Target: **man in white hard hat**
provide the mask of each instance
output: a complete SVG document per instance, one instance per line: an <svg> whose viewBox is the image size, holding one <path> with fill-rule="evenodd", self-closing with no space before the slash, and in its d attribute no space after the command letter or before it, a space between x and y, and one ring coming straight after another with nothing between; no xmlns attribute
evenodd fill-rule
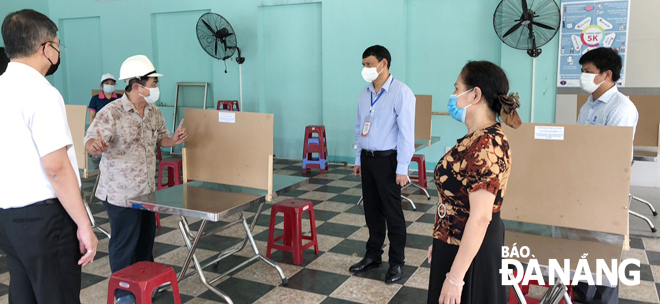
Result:
<svg viewBox="0 0 660 304"><path fill-rule="evenodd" d="M136 55L124 60L120 70L120 79L127 82L124 96L108 105L98 113L90 126L84 139L86 149L90 155L103 155L100 165L100 178L95 196L102 201L107 210L112 232L112 237L109 243L109 254L111 270L115 272L140 261L153 261L153 247L156 230L155 214L149 211L134 209L127 203L127 199L156 191L155 177L156 163L155 150L157 146L172 147L181 144L187 136L186 130L182 128L183 120L172 136L165 127L163 115L155 104L160 94L157 84L159 75L149 59L143 55ZM119 290L114 293L118 304L135 303L135 298L130 292Z"/></svg>

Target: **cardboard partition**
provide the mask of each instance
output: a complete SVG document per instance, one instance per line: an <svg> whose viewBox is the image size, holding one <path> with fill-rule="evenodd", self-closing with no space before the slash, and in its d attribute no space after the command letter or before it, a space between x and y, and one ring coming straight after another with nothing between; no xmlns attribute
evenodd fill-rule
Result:
<svg viewBox="0 0 660 304"><path fill-rule="evenodd" d="M87 156L83 141L84 139L86 128L86 117L87 107L83 105L65 105L67 118L72 138L78 165L78 169L82 169L87 170Z"/></svg>
<svg viewBox="0 0 660 304"><path fill-rule="evenodd" d="M415 95L416 99L415 122L415 140L431 140L432 126L432 95Z"/></svg>
<svg viewBox="0 0 660 304"><path fill-rule="evenodd" d="M184 109L184 126L189 134L185 142L185 149L183 157L184 169L184 180L195 180L260 189L272 191L273 120L275 115L270 114L193 109Z"/></svg>
<svg viewBox="0 0 660 304"><path fill-rule="evenodd" d="M524 124L518 129L505 128L511 151L511 173L501 212L502 219L616 234L628 236L628 209L632 152L632 127Z"/></svg>
<svg viewBox="0 0 660 304"><path fill-rule="evenodd" d="M660 95L631 95L629 97L636 107L639 114L639 118L634 139L634 146L645 146L660 147L659 136L660 112ZM587 100L590 95L577 95L577 112L576 121L580 110Z"/></svg>
<svg viewBox="0 0 660 304"><path fill-rule="evenodd" d="M103 91L99 89L95 89L93 90L92 91L92 96L95 96L101 93ZM125 92L124 90L115 90L115 93L122 94L122 95L126 93Z"/></svg>

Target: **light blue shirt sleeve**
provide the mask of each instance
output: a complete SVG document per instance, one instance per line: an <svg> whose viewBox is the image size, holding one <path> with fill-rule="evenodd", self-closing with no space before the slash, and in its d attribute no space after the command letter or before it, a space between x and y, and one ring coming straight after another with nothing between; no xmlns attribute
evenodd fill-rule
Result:
<svg viewBox="0 0 660 304"><path fill-rule="evenodd" d="M357 166L361 166L361 161L360 157L362 148L360 145L359 137L361 136L361 120L360 109L360 105L358 102L357 116L355 126L355 132L356 150L356 154L355 165Z"/></svg>
<svg viewBox="0 0 660 304"><path fill-rule="evenodd" d="M621 103L621 104L608 120L607 125L616 126L633 127L633 138L635 133L638 120L638 112L635 106L631 103Z"/></svg>
<svg viewBox="0 0 660 304"><path fill-rule="evenodd" d="M395 108L397 124L399 130L397 138L397 163L396 174L408 176L408 170L409 164L414 153L414 137L415 115L416 99L412 91L408 89L400 90L401 98L396 98L395 104Z"/></svg>

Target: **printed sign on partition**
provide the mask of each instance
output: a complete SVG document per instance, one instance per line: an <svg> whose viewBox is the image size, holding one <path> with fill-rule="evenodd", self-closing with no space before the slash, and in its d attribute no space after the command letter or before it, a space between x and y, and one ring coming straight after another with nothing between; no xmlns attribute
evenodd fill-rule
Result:
<svg viewBox="0 0 660 304"><path fill-rule="evenodd" d="M625 86L626 53L627 55L630 0L607 0L595 1L573 0L561 0L561 9L562 19L559 35L560 42L559 46L558 87L579 87L579 81L581 73L580 57L590 50L600 47L609 47L617 50L622 58L623 66L618 86Z"/></svg>
<svg viewBox="0 0 660 304"><path fill-rule="evenodd" d="M221 111L219 113L219 122L228 123L235 123L236 119L235 117L235 113L231 112L227 112Z"/></svg>
<svg viewBox="0 0 660 304"><path fill-rule="evenodd" d="M564 126L535 126L535 133L534 138L538 140L564 140Z"/></svg>

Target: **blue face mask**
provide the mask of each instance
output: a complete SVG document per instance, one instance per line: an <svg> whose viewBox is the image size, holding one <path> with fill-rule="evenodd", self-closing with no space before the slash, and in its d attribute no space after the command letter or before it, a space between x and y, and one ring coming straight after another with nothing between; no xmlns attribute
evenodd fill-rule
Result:
<svg viewBox="0 0 660 304"><path fill-rule="evenodd" d="M469 105L464 108L459 108L457 105L457 98L467 93L472 91L474 89L470 89L470 90L464 92L458 95L454 94L451 95L449 99L448 106L448 111L451 117L458 121L462 123L465 123L466 115L466 109L470 107L472 104Z"/></svg>

